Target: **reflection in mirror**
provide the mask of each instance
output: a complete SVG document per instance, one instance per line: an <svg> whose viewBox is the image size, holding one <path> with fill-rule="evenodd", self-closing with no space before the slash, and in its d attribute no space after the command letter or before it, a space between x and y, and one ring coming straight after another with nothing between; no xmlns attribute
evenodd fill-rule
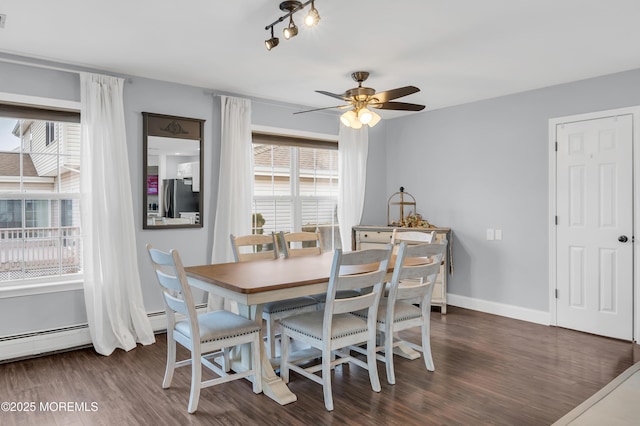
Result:
<svg viewBox="0 0 640 426"><path fill-rule="evenodd" d="M144 196L143 211L143 229L153 229L196 227L202 227L202 164L203 132L204 120L154 114L143 112L143 139L144 161L143 192Z"/></svg>

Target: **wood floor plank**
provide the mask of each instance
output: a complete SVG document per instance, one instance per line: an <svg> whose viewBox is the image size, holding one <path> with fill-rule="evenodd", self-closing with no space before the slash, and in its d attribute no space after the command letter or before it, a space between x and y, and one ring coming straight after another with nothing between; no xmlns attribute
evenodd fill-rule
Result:
<svg viewBox="0 0 640 426"><path fill-rule="evenodd" d="M165 336L159 334L156 344L127 352L119 351L108 357L99 356L90 348L32 359L0 364L0 401L47 403L58 410L38 410L34 412L0 412L1 425L243 425L297 425L320 424L372 425L481 424L508 425L542 425L554 422L640 359L639 345L559 328L539 325L457 308L450 308L446 316L432 312L432 345L436 372L427 372L422 359L411 361L396 356L396 385L388 385L383 364L378 364L382 388L380 393L371 392L367 371L353 365L338 366L333 374L334 412L325 411L321 386L292 373L290 387L299 400L283 407L263 395L253 395L249 381L237 381L202 390L198 411L193 416L187 413L190 377L189 368L177 369L171 389L161 389L166 353ZM420 338L416 331L402 332L401 337L418 343ZM73 410L61 410L65 401L75 405ZM179 356L186 357L187 351L178 350Z"/></svg>

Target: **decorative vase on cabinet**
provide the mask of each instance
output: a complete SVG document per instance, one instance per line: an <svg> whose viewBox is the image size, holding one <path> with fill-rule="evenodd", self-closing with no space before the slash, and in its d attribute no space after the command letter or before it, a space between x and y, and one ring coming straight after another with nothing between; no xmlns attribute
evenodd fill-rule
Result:
<svg viewBox="0 0 640 426"><path fill-rule="evenodd" d="M352 250L359 250L379 247L380 244L387 244L391 242L393 231L395 229L399 232L407 231L430 232L436 231L436 241L441 241L446 240L448 245L439 274L434 287L432 299L432 306L439 306L442 314L446 314L447 304L447 282L449 273L452 271L451 245L452 241L452 232L450 228L395 228L387 226L372 226L360 225L352 227Z"/></svg>

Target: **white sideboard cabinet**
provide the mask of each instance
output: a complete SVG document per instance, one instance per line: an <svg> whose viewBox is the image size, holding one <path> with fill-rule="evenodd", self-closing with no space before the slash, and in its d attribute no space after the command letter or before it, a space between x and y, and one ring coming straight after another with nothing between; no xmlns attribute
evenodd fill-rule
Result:
<svg viewBox="0 0 640 426"><path fill-rule="evenodd" d="M352 227L352 250L357 250L373 248L382 244L390 244L394 228L399 232L408 231L429 232L436 231L436 241L441 241L446 240L448 245L439 274L434 287L432 299L432 306L439 306L442 314L446 314L447 304L447 284L448 276L452 269L451 249L452 235L450 228L397 228L386 226L370 226L361 225Z"/></svg>

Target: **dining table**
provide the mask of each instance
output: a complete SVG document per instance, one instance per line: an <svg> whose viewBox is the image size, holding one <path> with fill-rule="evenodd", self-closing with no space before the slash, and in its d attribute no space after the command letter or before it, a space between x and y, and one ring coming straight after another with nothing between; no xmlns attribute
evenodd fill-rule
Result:
<svg viewBox="0 0 640 426"><path fill-rule="evenodd" d="M334 255L333 251L317 255L254 261L249 262L210 264L184 267L190 285L222 298L237 302L240 315L262 324L262 306L266 303L327 292ZM262 384L264 394L280 404L285 405L297 400L296 396L275 372L263 343L261 350ZM233 352L230 358L231 368L235 371L243 371L249 369L251 360L250 345L244 345L237 351ZM341 273L361 273L373 270L375 265L361 267L348 267L346 271L341 268ZM407 347L401 347L397 353L412 360L421 355ZM389 263L389 271L393 270L393 259Z"/></svg>

